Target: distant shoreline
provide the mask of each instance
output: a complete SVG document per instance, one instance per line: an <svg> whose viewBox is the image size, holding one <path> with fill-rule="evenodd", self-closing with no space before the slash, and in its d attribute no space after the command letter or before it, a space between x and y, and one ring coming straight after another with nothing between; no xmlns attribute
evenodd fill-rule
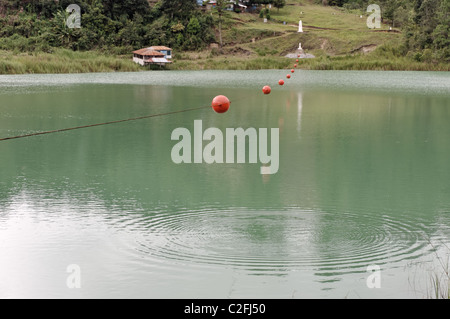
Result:
<svg viewBox="0 0 450 319"><path fill-rule="evenodd" d="M55 49L53 53L36 52L16 54L10 51L0 51L0 74L6 75L11 74L53 74L76 73L121 72L137 72L150 70L150 68L140 66L133 62L131 57L107 55L97 51L91 51L79 52L66 49ZM414 61L408 57L394 58L372 57L362 54L332 57L324 56L311 59L301 59L296 69L313 70L340 70L409 71L450 71L450 64L441 63L437 64ZM256 56L218 55L212 56L210 51L183 53L181 59L175 54L174 63L165 70L241 70L292 69L296 60L290 58L273 56Z"/></svg>
<svg viewBox="0 0 450 319"><path fill-rule="evenodd" d="M82 31L69 29L62 23L66 19L63 11L58 11L58 16L40 15L39 6L22 12L11 1L13 10L0 21L0 28L3 32L0 41L0 74L52 74L106 72L136 72L149 70L151 67L142 67L132 61L132 51L154 45L163 45L173 48L173 64L166 66L167 70L240 70L293 69L299 48L312 59L300 59L297 68L307 70L375 70L398 71L450 71L445 23L442 16L435 22L432 18L436 11L431 11L429 19L430 27L441 26L428 38L424 30L415 28L405 21L395 24L388 18L375 30L367 25L367 13L365 4L353 8L321 5L312 0L304 1L286 1L286 6L278 9L264 10L259 13L228 12L221 17L216 11L199 11L196 5L189 14L174 25L169 18L173 13L158 10L158 6L149 6L147 21L139 14L134 22L130 14L125 22L117 18L111 8L105 7L101 10L103 17L112 24L105 30L103 24L87 24L82 27ZM410 6L411 13L418 19L426 13ZM416 44L418 40L435 42L426 46ZM86 20L94 8L88 5L90 9L83 13ZM138 8L124 6L134 14ZM180 21L186 24L191 23L190 32ZM128 37L118 36L117 32L124 32ZM415 36L408 40L406 33ZM134 38L124 42L131 34ZM38 22L39 27L29 27ZM151 69L160 69L157 65Z"/></svg>

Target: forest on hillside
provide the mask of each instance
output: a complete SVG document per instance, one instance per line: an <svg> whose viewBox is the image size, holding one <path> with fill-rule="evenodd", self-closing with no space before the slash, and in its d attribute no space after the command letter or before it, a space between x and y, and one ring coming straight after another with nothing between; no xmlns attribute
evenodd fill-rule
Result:
<svg viewBox="0 0 450 319"><path fill-rule="evenodd" d="M18 52L52 52L52 48L65 48L77 51L98 50L118 54L129 53L130 50L152 45L165 45L180 50L188 51L205 49L211 42L219 42L217 38L218 19L222 17L220 10L215 9L214 14L200 10L197 0L161 0L157 1L139 0L15 0L0 0L0 49ZM450 42L448 36L450 25L449 15L450 7L450 0L378 0L382 13L383 22L391 24L396 28L401 27L404 35L403 42L399 45L402 55L411 52L420 52L420 56L430 56L437 61L450 62ZM363 13L372 0L314 0L319 5L336 6L346 10L358 10ZM75 2L80 6L82 17L82 28L68 28L65 23L69 15L66 11L67 6ZM280 8L287 4L285 0L249 0L255 4L273 4ZM218 3L227 3L223 0Z"/></svg>
<svg viewBox="0 0 450 319"><path fill-rule="evenodd" d="M118 54L125 52L129 53L131 48L138 48L150 45L157 45L162 44L185 50L197 50L202 48L207 44L215 41L215 36L213 30L213 18L199 10L196 0L181 1L167 0L162 0L151 6L147 0L83 0L79 1L69 0L0 0L0 50L37 51L51 52L51 48L60 47L76 50L108 50ZM81 8L82 28L68 28L65 23L69 15L66 11L67 7L74 2Z"/></svg>

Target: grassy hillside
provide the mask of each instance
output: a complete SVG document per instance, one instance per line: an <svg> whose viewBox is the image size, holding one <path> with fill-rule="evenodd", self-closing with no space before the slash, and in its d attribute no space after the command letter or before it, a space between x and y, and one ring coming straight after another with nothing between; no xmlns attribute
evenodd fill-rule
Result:
<svg viewBox="0 0 450 319"><path fill-rule="evenodd" d="M383 24L381 29L370 30L366 25L367 17L366 13L352 12L336 7L323 6L314 4L310 1L287 1L287 6L279 10L271 9L271 18L266 24L258 15L246 13L229 13L225 20L225 24L223 33L224 45L223 49L213 49L200 52L186 52L177 54L176 61L170 68L175 69L248 69L285 68L292 67L292 59L284 58L287 53L295 53L300 43L305 51L317 57L313 59L302 59L299 67L304 69L397 70L450 70L450 66L444 63L420 62L415 60L411 57L405 57L399 51L399 46L402 41L402 32L397 29L389 30L389 26ZM298 20L302 20L304 33L298 33Z"/></svg>

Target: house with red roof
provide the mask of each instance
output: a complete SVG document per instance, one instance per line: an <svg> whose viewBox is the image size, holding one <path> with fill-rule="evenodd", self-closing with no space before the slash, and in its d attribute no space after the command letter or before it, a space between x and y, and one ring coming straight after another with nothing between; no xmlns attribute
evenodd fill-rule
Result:
<svg viewBox="0 0 450 319"><path fill-rule="evenodd" d="M144 48L133 52L133 61L143 66L150 65L157 65L164 66L168 64L173 62L169 60L172 59L173 49L163 46L151 46L153 47Z"/></svg>

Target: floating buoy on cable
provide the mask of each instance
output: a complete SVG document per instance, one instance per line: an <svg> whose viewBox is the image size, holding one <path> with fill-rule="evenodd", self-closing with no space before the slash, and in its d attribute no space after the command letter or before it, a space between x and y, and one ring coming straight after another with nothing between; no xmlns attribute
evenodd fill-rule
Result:
<svg viewBox="0 0 450 319"><path fill-rule="evenodd" d="M296 71L293 69L290 71L293 73Z"/></svg>
<svg viewBox="0 0 450 319"><path fill-rule="evenodd" d="M298 65L296 64L294 66L296 69Z"/></svg>
<svg viewBox="0 0 450 319"><path fill-rule="evenodd" d="M213 109L216 113L224 113L228 111L230 107L231 102L230 101L226 96L220 95L214 98L211 105Z"/></svg>
<svg viewBox="0 0 450 319"><path fill-rule="evenodd" d="M285 84L284 80L280 79L278 83L279 83L280 86L283 86Z"/></svg>
<svg viewBox="0 0 450 319"><path fill-rule="evenodd" d="M292 78L291 77L290 73L289 75L288 73L286 77L288 78L286 79L288 79Z"/></svg>
<svg viewBox="0 0 450 319"><path fill-rule="evenodd" d="M271 93L271 87L269 86L264 86L262 90L264 94L268 95L269 94Z"/></svg>

